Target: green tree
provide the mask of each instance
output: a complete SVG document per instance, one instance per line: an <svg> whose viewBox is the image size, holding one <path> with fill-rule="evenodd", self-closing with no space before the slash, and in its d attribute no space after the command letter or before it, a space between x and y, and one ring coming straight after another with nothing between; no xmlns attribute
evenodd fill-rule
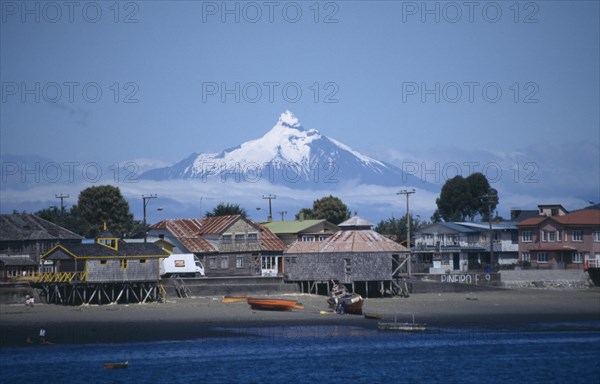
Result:
<svg viewBox="0 0 600 384"><path fill-rule="evenodd" d="M337 197L330 195L313 201L313 208L302 208L296 215L296 219L299 219L301 213L303 214L305 219L325 219L336 225L350 218L350 212L347 206Z"/></svg>
<svg viewBox="0 0 600 384"><path fill-rule="evenodd" d="M441 190L439 198L435 199L438 208L434 215L437 218L441 217L444 221L463 221L468 220L473 221L479 214L483 220L487 220L488 214L488 200L490 201L492 210L494 210L498 202L497 191L491 187L486 177L480 173L475 173L465 178L458 175L446 181ZM484 196L495 196L494 198L488 199Z"/></svg>
<svg viewBox="0 0 600 384"><path fill-rule="evenodd" d="M71 209L62 211L58 207L54 206L35 212L34 214L46 220L69 230L82 236L85 236L92 226Z"/></svg>
<svg viewBox="0 0 600 384"><path fill-rule="evenodd" d="M105 223L108 230L112 232L114 235L122 237L127 233L131 233L135 225L128 203L123 197L119 188L110 185L96 186L87 188L80 192L77 204L72 207L70 214L87 224L87 228L80 228L84 236L89 237L96 237L103 229Z"/></svg>
<svg viewBox="0 0 600 384"><path fill-rule="evenodd" d="M223 216L230 215L240 215L245 218L247 215L247 211L243 208L241 208L239 204L235 204L227 203L220 202L217 206L214 207L212 211L208 211L205 213L205 217Z"/></svg>
<svg viewBox="0 0 600 384"><path fill-rule="evenodd" d="M402 216L401 218L392 217L381 221L375 226L374 230L379 233L399 243L405 243L407 236L407 225L406 216ZM428 223L417 218L412 215L409 215L411 227L411 238L414 238L414 233L421 228L428 224Z"/></svg>

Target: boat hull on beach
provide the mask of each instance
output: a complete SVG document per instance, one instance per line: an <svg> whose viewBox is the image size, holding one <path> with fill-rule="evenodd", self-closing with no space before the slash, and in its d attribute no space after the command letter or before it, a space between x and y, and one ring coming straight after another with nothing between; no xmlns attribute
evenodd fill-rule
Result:
<svg viewBox="0 0 600 384"><path fill-rule="evenodd" d="M331 308L337 311L340 305L343 304L344 309L344 313L350 314L361 315L363 314L363 309L364 299L359 295L355 293L351 293L342 285L335 283L329 294L328 303Z"/></svg>
<svg viewBox="0 0 600 384"><path fill-rule="evenodd" d="M226 296L223 298L223 302L225 303L229 303L246 302L248 298L244 295L245 296Z"/></svg>
<svg viewBox="0 0 600 384"><path fill-rule="evenodd" d="M290 311L296 306L297 302L296 300L278 299L254 298L248 298L247 301L252 309L262 310L281 311Z"/></svg>

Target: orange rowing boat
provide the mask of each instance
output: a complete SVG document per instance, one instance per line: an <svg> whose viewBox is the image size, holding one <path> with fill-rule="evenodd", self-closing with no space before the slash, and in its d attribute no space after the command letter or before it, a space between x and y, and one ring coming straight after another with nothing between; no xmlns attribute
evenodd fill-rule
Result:
<svg viewBox="0 0 600 384"><path fill-rule="evenodd" d="M223 302L226 303L247 302L247 298L245 295L241 296L237 296L233 295L231 296L226 296L223 298Z"/></svg>
<svg viewBox="0 0 600 384"><path fill-rule="evenodd" d="M266 310L281 311L291 311L296 305L297 301L295 300L278 299L258 298L248 298L247 301L252 309Z"/></svg>

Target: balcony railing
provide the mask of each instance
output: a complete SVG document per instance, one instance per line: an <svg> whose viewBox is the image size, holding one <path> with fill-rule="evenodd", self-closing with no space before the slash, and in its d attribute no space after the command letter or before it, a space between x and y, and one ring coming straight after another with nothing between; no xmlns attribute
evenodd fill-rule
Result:
<svg viewBox="0 0 600 384"><path fill-rule="evenodd" d="M87 272L43 272L36 280L36 282L41 283L69 283L74 282L87 281Z"/></svg>

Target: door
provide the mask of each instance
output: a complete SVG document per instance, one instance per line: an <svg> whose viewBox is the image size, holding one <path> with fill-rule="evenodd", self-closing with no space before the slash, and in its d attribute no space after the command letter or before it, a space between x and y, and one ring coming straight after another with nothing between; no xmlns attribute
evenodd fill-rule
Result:
<svg viewBox="0 0 600 384"><path fill-rule="evenodd" d="M278 270L278 261L276 256L261 256L261 276L277 276Z"/></svg>
<svg viewBox="0 0 600 384"><path fill-rule="evenodd" d="M453 270L460 270L460 254L458 253L453 253Z"/></svg>

